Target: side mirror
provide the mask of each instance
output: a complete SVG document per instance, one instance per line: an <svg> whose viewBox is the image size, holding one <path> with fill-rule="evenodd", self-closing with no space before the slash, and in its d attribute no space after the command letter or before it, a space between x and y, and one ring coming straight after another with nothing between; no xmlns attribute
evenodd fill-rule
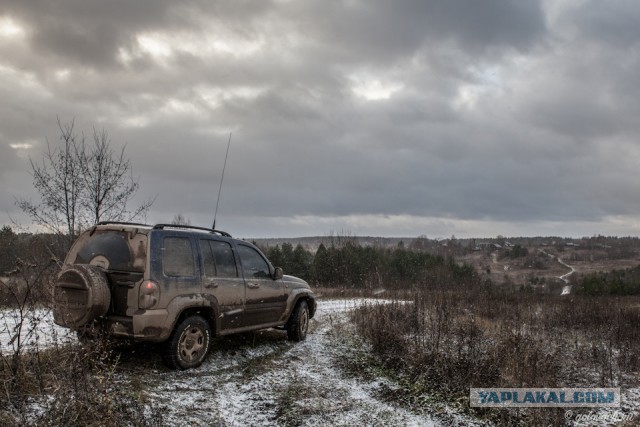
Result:
<svg viewBox="0 0 640 427"><path fill-rule="evenodd" d="M276 280L282 279L284 272L283 274L283 269L280 267L276 267L274 271L273 279Z"/></svg>

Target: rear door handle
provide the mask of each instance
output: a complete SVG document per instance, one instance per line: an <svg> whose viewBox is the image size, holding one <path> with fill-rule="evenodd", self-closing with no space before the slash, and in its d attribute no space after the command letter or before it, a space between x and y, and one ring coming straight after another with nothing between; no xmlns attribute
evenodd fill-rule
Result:
<svg viewBox="0 0 640 427"><path fill-rule="evenodd" d="M218 286L218 284L214 282L210 282L205 284L204 287L208 289L217 288Z"/></svg>
<svg viewBox="0 0 640 427"><path fill-rule="evenodd" d="M260 287L260 285L256 283L247 283L247 287L253 289Z"/></svg>

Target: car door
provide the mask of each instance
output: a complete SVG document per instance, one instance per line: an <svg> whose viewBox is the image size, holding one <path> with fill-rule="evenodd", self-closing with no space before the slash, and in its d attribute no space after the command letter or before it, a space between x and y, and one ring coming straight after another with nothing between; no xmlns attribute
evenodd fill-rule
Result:
<svg viewBox="0 0 640 427"><path fill-rule="evenodd" d="M285 311L286 305L283 280L273 280L271 267L267 260L255 247L240 243L236 247L241 263L245 286L245 326L253 326L277 322Z"/></svg>
<svg viewBox="0 0 640 427"><path fill-rule="evenodd" d="M221 331L239 328L243 325L245 294L245 283L239 272L231 244L225 241L205 238L200 240L200 245L203 264L202 292L204 296L218 306Z"/></svg>
<svg viewBox="0 0 640 427"><path fill-rule="evenodd" d="M201 286L199 266L196 261L195 250L195 242L190 237L178 232L162 232L152 234L151 265L150 279L159 284L161 291L158 306L165 307L175 298L179 296L198 296L201 291Z"/></svg>

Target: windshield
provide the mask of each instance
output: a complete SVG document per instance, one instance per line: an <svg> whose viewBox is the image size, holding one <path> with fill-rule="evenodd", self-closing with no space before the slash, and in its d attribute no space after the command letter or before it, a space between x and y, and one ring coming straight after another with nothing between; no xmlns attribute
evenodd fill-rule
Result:
<svg viewBox="0 0 640 427"><path fill-rule="evenodd" d="M67 257L66 264L92 264L110 270L117 270L143 272L146 264L147 236L143 234L136 234L132 239L127 231L103 230L91 234L87 233L79 237L71 249Z"/></svg>

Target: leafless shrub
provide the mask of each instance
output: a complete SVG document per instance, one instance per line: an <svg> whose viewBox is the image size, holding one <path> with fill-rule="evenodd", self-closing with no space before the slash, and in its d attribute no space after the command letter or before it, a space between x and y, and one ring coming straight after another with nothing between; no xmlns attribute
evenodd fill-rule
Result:
<svg viewBox="0 0 640 427"><path fill-rule="evenodd" d="M0 380L5 386L6 399L2 399L3 403L0 407L0 421L17 425L44 425L48 426L73 425L118 426L122 425L143 426L160 424L160 414L153 410L153 403L145 399L144 389L134 385L120 370L119 356L107 338L93 338L90 345L64 344L42 349L23 350L18 357L19 363L8 369L0 369ZM19 385L9 389L6 385Z"/></svg>
<svg viewBox="0 0 640 427"><path fill-rule="evenodd" d="M102 337L97 339L93 338L89 344L66 351L59 351L60 363L50 371L51 381L42 413L36 419L38 425L126 425L141 426L160 424L159 414L150 410L151 402L145 401L144 391L133 387L127 377L119 373L119 358L108 339Z"/></svg>
<svg viewBox="0 0 640 427"><path fill-rule="evenodd" d="M0 315L0 425L98 425L103 426L118 425L151 425L160 423L151 409L153 404L144 400L144 391L132 384L127 377L119 372L119 358L108 339L101 337L93 338L89 345L81 346L76 343L62 342L54 336L43 336L56 333L51 324L42 327L44 322L51 322L48 307L51 301L50 284L58 269L56 262L29 262L19 259L9 277L0 281L0 287L4 299Z"/></svg>
<svg viewBox="0 0 640 427"><path fill-rule="evenodd" d="M0 342L0 372L7 375L2 377L2 388L7 401L17 408L21 408L24 402L22 398L29 388L28 383L23 381L21 373L31 367L29 362L25 367L25 342L32 341L37 341L37 326L41 319L42 310L37 310L39 301L47 300L49 296L45 285L56 270L51 262L42 264L27 261L17 258L14 271L9 272L10 276L0 281L0 287L2 291L4 309L0 314L0 330L6 338L5 342ZM39 371L35 370L37 380L41 381Z"/></svg>
<svg viewBox="0 0 640 427"><path fill-rule="evenodd" d="M638 387L640 343L637 328L640 318L637 308L638 300L606 297L592 298L578 296L566 298L551 295L504 291L491 287L469 287L451 286L447 288L425 288L416 292L409 303L399 301L388 305L369 305L358 310L354 316L359 334L367 340L381 365L416 382L419 392L442 394L452 401L465 401L471 387ZM555 424L562 421L562 411L509 410L475 411L500 423L519 424Z"/></svg>

